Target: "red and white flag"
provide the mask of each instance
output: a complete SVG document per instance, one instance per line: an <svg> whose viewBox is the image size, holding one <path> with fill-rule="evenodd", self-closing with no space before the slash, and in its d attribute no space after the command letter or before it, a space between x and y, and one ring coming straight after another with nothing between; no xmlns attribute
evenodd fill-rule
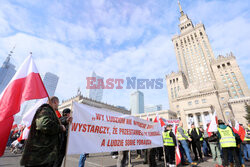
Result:
<svg viewBox="0 0 250 167"><path fill-rule="evenodd" d="M24 62L20 67L12 79L6 87L0 96L0 127L5 127L0 129L0 156L2 156L4 152L8 139L12 125L14 120L13 116L20 111L21 104L25 101L36 99L40 99L43 98L48 97L48 94L45 88L38 71L36 66L33 60L31 55L26 58Z"/></svg>
<svg viewBox="0 0 250 167"><path fill-rule="evenodd" d="M245 133L245 131L243 127L241 126L240 126L239 122L235 120L235 129L240 137L243 142L244 140L246 131Z"/></svg>
<svg viewBox="0 0 250 167"><path fill-rule="evenodd" d="M158 113L157 113L155 118L154 121L155 122L156 122L160 123L161 127L165 126L165 122L162 120L163 119L159 117Z"/></svg>
<svg viewBox="0 0 250 167"><path fill-rule="evenodd" d="M212 118L211 122L208 128L208 132L216 132L217 131L218 119L216 113L216 111L215 111Z"/></svg>

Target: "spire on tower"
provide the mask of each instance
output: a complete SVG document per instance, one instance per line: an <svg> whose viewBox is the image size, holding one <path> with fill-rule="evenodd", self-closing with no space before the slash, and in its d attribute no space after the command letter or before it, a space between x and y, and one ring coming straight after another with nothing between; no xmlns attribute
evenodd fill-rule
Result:
<svg viewBox="0 0 250 167"><path fill-rule="evenodd" d="M178 1L178 3L181 15L182 17L184 14L184 12L183 11L180 3L179 0Z"/></svg>
<svg viewBox="0 0 250 167"><path fill-rule="evenodd" d="M10 58L11 57L13 52L15 48L15 45L8 55L4 62L2 67L8 67L9 66Z"/></svg>

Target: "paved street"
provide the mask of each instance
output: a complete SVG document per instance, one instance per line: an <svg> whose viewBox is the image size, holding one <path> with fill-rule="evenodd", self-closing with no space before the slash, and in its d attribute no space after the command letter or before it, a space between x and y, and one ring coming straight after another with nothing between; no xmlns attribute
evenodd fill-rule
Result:
<svg viewBox="0 0 250 167"><path fill-rule="evenodd" d="M92 154L87 158L86 163L86 167L115 167L117 159L112 159L111 155L108 153L104 153L106 154ZM21 166L19 164L21 155L19 154L15 155L9 152L11 151L7 150L6 151L3 157L0 158L0 167L17 167ZM77 167L79 158L79 155L75 155L73 156L68 156L66 166L69 167ZM133 153L132 158L132 165L136 167L147 167L147 165L143 165L143 159L135 160L135 156ZM210 167L214 166L214 162L213 164L211 157L210 159L205 159L205 162L198 164L198 166L202 167L206 167L210 166ZM163 167L164 166L163 162L156 161L159 167Z"/></svg>

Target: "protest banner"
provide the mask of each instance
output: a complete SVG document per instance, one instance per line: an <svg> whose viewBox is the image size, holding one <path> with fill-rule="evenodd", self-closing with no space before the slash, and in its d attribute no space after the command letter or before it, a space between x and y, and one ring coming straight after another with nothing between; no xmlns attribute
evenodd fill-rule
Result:
<svg viewBox="0 0 250 167"><path fill-rule="evenodd" d="M106 152L120 151L125 150L130 150L143 149L157 147L162 147L163 143L160 124L151 122L135 117L129 115L125 115L117 112L113 112L106 109L89 106L84 104L80 104L76 102L73 102L73 113L72 115L73 119L72 123L69 128L69 133L67 154L95 153Z"/></svg>

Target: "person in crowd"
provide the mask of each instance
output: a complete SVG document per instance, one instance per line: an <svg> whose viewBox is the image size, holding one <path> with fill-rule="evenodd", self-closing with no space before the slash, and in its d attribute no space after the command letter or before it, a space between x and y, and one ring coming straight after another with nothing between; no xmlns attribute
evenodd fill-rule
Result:
<svg viewBox="0 0 250 167"><path fill-rule="evenodd" d="M246 128L245 129L245 133L246 131L244 140L243 142L244 156L244 157L246 161L250 161L250 123L248 123L248 127Z"/></svg>
<svg viewBox="0 0 250 167"><path fill-rule="evenodd" d="M190 152L187 141L186 140L192 141L192 140L189 136L187 132L183 129L183 122L181 121L180 120L179 125L177 131L177 138L185 152L187 158L189 163L192 165L197 165L197 163L193 162L190 155ZM182 154L181 157L184 157L184 154Z"/></svg>
<svg viewBox="0 0 250 167"><path fill-rule="evenodd" d="M118 152L116 150L115 152L111 152L112 158L114 159L118 158Z"/></svg>
<svg viewBox="0 0 250 167"><path fill-rule="evenodd" d="M201 143L203 140L202 133L198 127L197 129L193 123L191 126L190 134L189 132L189 134L192 140L192 146L193 152L195 156L194 161L198 161L198 160L197 149L199 154L199 155L201 163L202 161L203 163L203 159L201 149Z"/></svg>
<svg viewBox="0 0 250 167"><path fill-rule="evenodd" d="M175 156L176 137L175 136L173 132L172 131L172 125L170 124L169 126L168 124L165 130L162 135L163 135L163 139L165 155L166 162L169 163L169 166L174 166Z"/></svg>
<svg viewBox="0 0 250 167"><path fill-rule="evenodd" d="M84 153L80 155L80 157L78 167L84 167L85 165L86 157L86 153L85 155Z"/></svg>
<svg viewBox="0 0 250 167"><path fill-rule="evenodd" d="M64 109L62 113L64 115L59 118L59 119L62 125L64 125L66 129L67 130L61 133L60 146L59 154L57 160L55 162L54 167L61 167L61 165L63 161L64 157L66 153L66 149L68 133L69 124L72 122L72 117L70 116L71 110L69 108L65 108L67 109Z"/></svg>
<svg viewBox="0 0 250 167"><path fill-rule="evenodd" d="M207 156L209 156L210 157L212 153L211 154L211 150L210 145L208 141L209 137L209 135L207 131L207 129L203 131L205 132L202 134L204 134L203 138L204 136L204 141L206 142L207 148ZM207 127L209 127L209 123L208 122ZM205 154L204 156L206 156Z"/></svg>
<svg viewBox="0 0 250 167"><path fill-rule="evenodd" d="M157 157L158 161L164 161L162 160L163 152L163 147L157 147Z"/></svg>
<svg viewBox="0 0 250 167"><path fill-rule="evenodd" d="M53 166L58 155L59 149L59 134L64 131L66 131L66 128L60 122L55 112L58 108L59 103L59 99L55 96L49 98L48 103L40 106L37 110L32 121L30 130L29 134L21 159L20 164L26 167L38 166L41 167L53 167Z"/></svg>
<svg viewBox="0 0 250 167"><path fill-rule="evenodd" d="M128 157L129 151L121 151L118 153L117 166L118 167L125 167L126 166L126 162L128 162Z"/></svg>
<svg viewBox="0 0 250 167"><path fill-rule="evenodd" d="M223 166L228 166L229 164L229 153L232 153L233 158L236 164L236 167L240 167L241 166L240 163L239 158L236 151L236 142L235 135L231 128L225 125L223 121L222 120L218 120L219 128L218 126L218 131L217 133L222 150L223 162Z"/></svg>
<svg viewBox="0 0 250 167"><path fill-rule="evenodd" d="M209 138L208 136L208 142L209 142L212 154L213 161L216 163L216 167L223 167L222 164L221 153L220 149L221 150L218 137L217 134L218 133L212 132L212 134Z"/></svg>
<svg viewBox="0 0 250 167"><path fill-rule="evenodd" d="M156 167L157 166L156 159L156 153L157 149L155 148L149 148L148 151L148 159L149 167Z"/></svg>

